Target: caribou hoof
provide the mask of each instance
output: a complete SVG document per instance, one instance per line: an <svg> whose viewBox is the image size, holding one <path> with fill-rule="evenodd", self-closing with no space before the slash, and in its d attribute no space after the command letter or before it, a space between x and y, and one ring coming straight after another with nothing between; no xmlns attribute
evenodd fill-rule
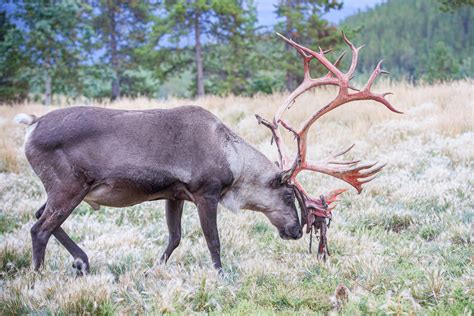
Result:
<svg viewBox="0 0 474 316"><path fill-rule="evenodd" d="M73 263L72 266L75 271L76 275L76 276L80 277L81 276L85 276L89 271L88 263L84 262L81 258L76 258Z"/></svg>
<svg viewBox="0 0 474 316"><path fill-rule="evenodd" d="M156 272L157 271L153 268L150 268L143 272L143 276L146 278L151 276L155 274Z"/></svg>
<svg viewBox="0 0 474 316"><path fill-rule="evenodd" d="M229 272L224 271L222 268L219 268L217 271L219 279L226 282L231 282L233 278L233 275Z"/></svg>
<svg viewBox="0 0 474 316"><path fill-rule="evenodd" d="M318 253L317 256L317 260L324 262L328 261L327 260L327 253L325 252L321 253Z"/></svg>

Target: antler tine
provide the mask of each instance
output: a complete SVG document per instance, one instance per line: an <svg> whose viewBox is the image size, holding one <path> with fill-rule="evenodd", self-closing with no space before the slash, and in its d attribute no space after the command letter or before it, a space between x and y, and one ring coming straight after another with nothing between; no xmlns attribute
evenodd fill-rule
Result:
<svg viewBox="0 0 474 316"><path fill-rule="evenodd" d="M334 64L334 66L338 67L339 65L346 53L346 51L343 51L336 60Z"/></svg>
<svg viewBox="0 0 474 316"><path fill-rule="evenodd" d="M318 53L304 46L297 43L293 40L287 38L279 33L276 34L290 45L296 49L303 57L311 57L315 58L325 67L338 78L342 79L342 72L333 64L325 57L325 53L327 53L332 50L324 51L320 48L320 52Z"/></svg>
<svg viewBox="0 0 474 316"><path fill-rule="evenodd" d="M382 170L386 165L386 163L384 163L379 165L373 169L371 169L365 173L368 177L368 175L376 174Z"/></svg>
<svg viewBox="0 0 474 316"><path fill-rule="evenodd" d="M286 147L283 142L281 136L280 132L278 131L278 127L274 125L270 122L269 121L264 119L260 116L259 115L255 115L258 122L258 123L263 125L270 129L272 133L272 140L274 140L278 150L279 156L280 164L279 164L281 168L286 168L289 166L290 162Z"/></svg>
<svg viewBox="0 0 474 316"><path fill-rule="evenodd" d="M334 155L334 157L338 157L343 155L350 151L351 149L355 147L355 144L350 145L347 149L346 149Z"/></svg>
<svg viewBox="0 0 474 316"><path fill-rule="evenodd" d="M298 137L298 132L285 122L286 121L280 120L280 124L286 129L292 133L295 137L295 138Z"/></svg>
<svg viewBox="0 0 474 316"><path fill-rule="evenodd" d="M313 56L309 55L304 51L294 44L297 44L291 39L286 38L286 37L281 34L277 32L276 31L277 36L278 36L281 38L290 45L295 48L300 55L305 58L314 58Z"/></svg>
<svg viewBox="0 0 474 316"><path fill-rule="evenodd" d="M382 73L381 66L384 60L385 59L383 59L378 62L367 83L363 90L370 91L370 89L373 83L379 74Z"/></svg>
<svg viewBox="0 0 474 316"><path fill-rule="evenodd" d="M352 77L354 73L357 66L358 60L358 55L359 51L366 45L361 45L360 47L356 47L346 36L344 32L342 30L342 36L346 44L351 48L352 54L352 59L350 67L346 75L347 78L352 79Z"/></svg>
<svg viewBox="0 0 474 316"><path fill-rule="evenodd" d="M333 49L331 48L326 50L322 50L321 47L319 47L320 51L320 53L325 54L327 54L333 51Z"/></svg>
<svg viewBox="0 0 474 316"><path fill-rule="evenodd" d="M352 172L356 172L368 169L370 169L378 164L378 162L374 162L376 163L367 163L360 165L353 166L346 171ZM366 177L363 175L365 175L371 172L371 171L366 172L368 173L361 173L361 176L359 177Z"/></svg>
<svg viewBox="0 0 474 316"><path fill-rule="evenodd" d="M386 165L383 164L377 167L366 172L362 172L362 170L370 169L376 165L372 164L368 166L348 167L330 167L329 164L323 163L320 164L316 163L309 163L303 168L306 170L314 171L330 175L344 181L352 186L356 189L359 194L362 190L362 185L374 179L377 174Z"/></svg>
<svg viewBox="0 0 474 316"><path fill-rule="evenodd" d="M346 51L343 51L337 59L334 64L335 67L338 67L339 65L346 53ZM350 84L349 83L348 88L355 91L359 91L361 90L357 88ZM330 72L328 72L327 76L332 76L332 73ZM387 72L382 70L382 72L387 73L389 72ZM350 78L353 78L353 74L352 77Z"/></svg>
<svg viewBox="0 0 474 316"><path fill-rule="evenodd" d="M379 94L375 94L370 91L372 85L379 74L388 74L387 71L381 69L381 66L384 60L382 58L378 63L374 70L370 76L365 86L359 94L358 99L371 99L378 102L383 104L391 111L396 113L403 114L404 113L394 108L390 103L385 97L394 93L389 92Z"/></svg>
<svg viewBox="0 0 474 316"><path fill-rule="evenodd" d="M312 56L318 60L323 66L337 78L340 80L344 79L343 78L343 73L332 63L326 58L325 53L321 48L319 53L312 50L295 42L293 42L292 46L300 48L302 50L311 56Z"/></svg>

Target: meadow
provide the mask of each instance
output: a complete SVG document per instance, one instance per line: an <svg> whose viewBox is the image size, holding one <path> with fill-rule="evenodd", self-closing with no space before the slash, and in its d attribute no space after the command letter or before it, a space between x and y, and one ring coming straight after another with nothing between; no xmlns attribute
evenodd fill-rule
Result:
<svg viewBox="0 0 474 316"><path fill-rule="evenodd" d="M31 243L29 230L34 222L34 213L46 199L40 180L30 170L22 149L26 126L13 124L12 119L17 113L43 114L56 108L31 103L0 107L0 314L148 314L169 313L288 314L339 313L348 315L361 314L441 314L472 315L474 308L474 247L473 243L474 191L474 86L472 80L430 85L382 82L373 91L394 91L389 98L393 105L406 113L401 115L390 112L381 105L369 102L361 102L343 106L324 117L312 128L308 155L317 159L355 143L355 147L347 156L387 162L379 177L367 185L359 196L353 188L343 194L328 233L331 256L327 262L318 261L315 253L308 254L308 235L297 241L286 241L279 238L276 230L262 214L245 210L237 214L221 208L218 217L225 277L219 277L213 268L194 205L185 203L182 241L167 265L161 266L148 275L144 275L165 248L167 237L163 201L151 202L123 209L103 208L97 212L83 202L62 226L86 252L91 260L91 274L77 278L71 266L72 258L53 237L48 244L45 267L39 275L31 270ZM207 97L197 100L170 99L165 101L138 99L90 105L128 109L167 108L195 103L208 109L244 138L276 161L276 148L271 146L269 130L256 124L255 113L269 119L283 100L284 94L276 93L268 96L244 97ZM288 114L290 122L300 122L335 94L335 90L326 89L303 95ZM316 195L349 185L330 177L303 173L300 180ZM339 285L348 288L348 299L334 294Z"/></svg>

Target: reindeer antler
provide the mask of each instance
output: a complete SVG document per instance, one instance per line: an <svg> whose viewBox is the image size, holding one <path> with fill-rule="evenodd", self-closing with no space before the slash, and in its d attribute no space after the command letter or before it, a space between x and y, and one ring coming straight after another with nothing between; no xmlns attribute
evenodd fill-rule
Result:
<svg viewBox="0 0 474 316"><path fill-rule="evenodd" d="M276 112L272 123L257 116L258 121L270 129L278 149L280 160L280 167L284 170L286 175L285 180L294 187L296 197L302 210L302 225L307 224L307 232L312 233L313 226L320 231L320 240L317 255L325 259L329 252L327 245L326 230L329 225L324 218L331 218L331 210L335 207L330 205L337 200L338 195L346 191L346 189L334 190L327 195L316 198L310 196L296 178L299 173L305 170L318 172L333 176L350 184L360 193L362 189L362 185L374 179L376 175L385 165L374 163L362 163L358 160L343 161L338 158L352 149L354 145L321 161L314 162L307 160L307 139L310 128L320 117L345 103L361 100L371 100L381 103L390 110L397 113L402 113L394 108L385 97L390 93L377 94L371 91L372 84L380 73L389 73L381 69L382 60L376 66L364 88L360 90L350 85L350 81L354 75L358 60L358 53L363 46L355 47L347 38L343 32L342 35L345 42L350 48L352 52L351 64L346 74L337 68L344 55L343 53L333 64L324 55L329 52L320 48L318 53L295 42L278 33L276 34L294 48L302 56L304 69L304 78L302 82L285 100ZM311 88L326 85L338 86L339 90L335 99L309 117L299 129L295 129L282 119L283 114L292 106L296 98ZM290 161L287 150L283 142L279 128L281 126L293 133L297 142L297 154L294 160ZM329 71L325 76L318 78L312 78L310 72L310 63L314 58L318 61Z"/></svg>
<svg viewBox="0 0 474 316"><path fill-rule="evenodd" d="M338 158L352 149L354 145L343 151L321 161L314 162L307 160L307 139L310 128L320 117L345 103L360 100L373 100L381 103L390 110L397 113L402 113L394 108L385 97L390 93L377 94L371 91L372 84L380 73L388 73L381 69L382 60L376 66L364 88L360 90L350 85L350 81L353 77L357 65L359 51L363 46L355 47L342 32L343 39L352 51L352 58L349 70L345 73L337 68L344 55L343 53L334 64L326 58L325 54L329 52L321 49L316 52L293 41L277 33L282 39L295 48L302 57L304 69L304 80L286 99L278 109L271 123L258 117L259 122L270 128L279 152L281 169L288 170L288 182L294 185L300 193L305 207L323 214L327 214L327 205L335 201L338 195L346 190L337 190L330 193L325 202L320 198L314 198L308 195L296 178L299 173L305 170L319 172L336 177L350 184L360 193L362 189L362 185L372 180L375 176L385 165L362 163L358 160L345 161ZM309 117L299 129L295 129L282 119L283 114L291 107L297 97L312 88L327 85L339 86L339 91L335 99ZM297 141L297 154L294 160L290 161L279 130L280 126L293 133ZM310 63L314 58L318 61L329 71L325 76L318 78L312 78L310 74Z"/></svg>

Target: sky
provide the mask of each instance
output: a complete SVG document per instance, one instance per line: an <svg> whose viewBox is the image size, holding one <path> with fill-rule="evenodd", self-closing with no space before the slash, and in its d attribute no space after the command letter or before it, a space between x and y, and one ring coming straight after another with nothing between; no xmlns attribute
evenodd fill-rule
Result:
<svg viewBox="0 0 474 316"><path fill-rule="evenodd" d="M337 24L345 18L356 13L360 10L365 10L386 1L387 0L343 0L343 6L341 10L332 10L324 15L324 18L335 24ZM277 22L275 11L275 6L278 0L254 0L257 8L258 24L269 29ZM15 1L4 1L0 6L6 9L8 13L12 13L15 9ZM193 36L189 36L185 41L188 45L192 45L193 40Z"/></svg>
<svg viewBox="0 0 474 316"><path fill-rule="evenodd" d="M341 21L346 17L351 15L355 13L359 10L364 10L373 7L377 4L384 2L386 0L343 0L343 8L340 10L332 10L325 15L326 19L335 24L337 24ZM279 0L254 0L257 7L258 23L263 26L272 26L276 23L275 9L275 5ZM11 13L15 7L14 2L6 1L2 5L3 8L6 8L7 12Z"/></svg>
<svg viewBox="0 0 474 316"><path fill-rule="evenodd" d="M355 13L359 10L364 10L372 7L378 4L383 2L385 0L345 0L342 10L333 10L327 13L325 16L326 19L335 24L339 23L341 21L346 17ZM276 20L275 13L274 14L275 9L274 5L279 1L276 0L256 0L255 3L256 3L259 22L260 25L265 26L271 26L275 24Z"/></svg>

